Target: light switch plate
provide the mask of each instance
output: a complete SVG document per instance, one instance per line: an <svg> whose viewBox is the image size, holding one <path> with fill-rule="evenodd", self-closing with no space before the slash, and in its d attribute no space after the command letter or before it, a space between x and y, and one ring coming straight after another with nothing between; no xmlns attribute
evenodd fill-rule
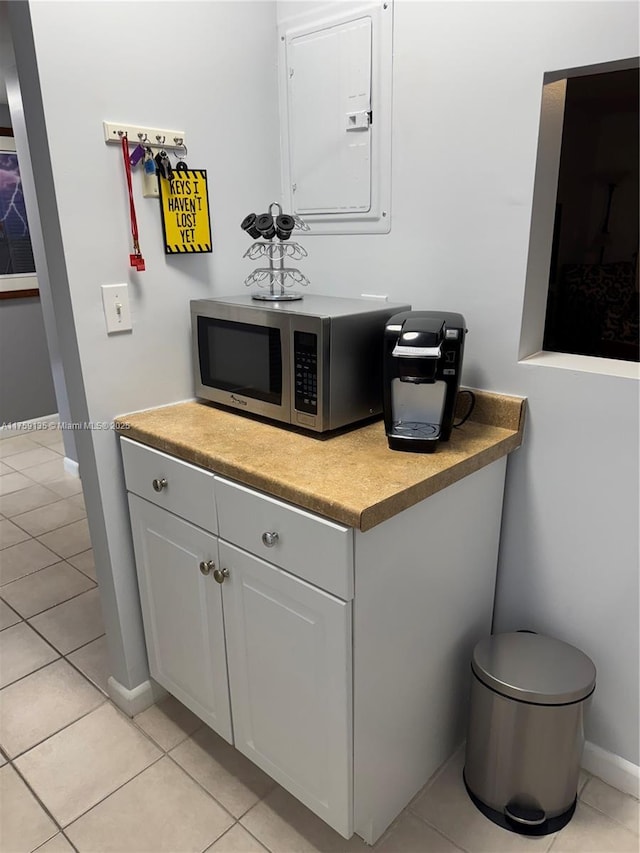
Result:
<svg viewBox="0 0 640 853"><path fill-rule="evenodd" d="M124 283L120 284L102 285L101 290L107 330L107 334L112 334L132 330L128 292L128 284Z"/></svg>

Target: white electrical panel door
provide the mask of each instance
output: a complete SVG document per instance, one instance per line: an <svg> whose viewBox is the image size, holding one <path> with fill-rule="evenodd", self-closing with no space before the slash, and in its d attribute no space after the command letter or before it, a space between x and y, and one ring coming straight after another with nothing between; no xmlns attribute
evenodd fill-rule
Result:
<svg viewBox="0 0 640 853"><path fill-rule="evenodd" d="M291 38L288 53L289 74L288 103L291 152L291 171L294 207L297 214L363 213L371 209L371 90L372 68L372 22L369 16Z"/></svg>

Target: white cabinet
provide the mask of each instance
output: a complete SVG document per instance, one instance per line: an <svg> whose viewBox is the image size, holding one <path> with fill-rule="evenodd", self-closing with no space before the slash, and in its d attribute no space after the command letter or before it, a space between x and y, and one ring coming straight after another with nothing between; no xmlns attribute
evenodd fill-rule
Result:
<svg viewBox="0 0 640 853"><path fill-rule="evenodd" d="M129 503L139 585L150 671L153 678L229 742L233 742L227 676L221 590L211 574L218 563L218 542L216 537L131 493Z"/></svg>
<svg viewBox="0 0 640 853"><path fill-rule="evenodd" d="M362 533L124 438L123 453L146 639L152 676L237 748L347 839L354 831L372 845L464 738L470 657L476 641L490 634L506 456ZM167 480L158 492L152 481Z"/></svg>
<svg viewBox="0 0 640 853"><path fill-rule="evenodd" d="M296 577L294 573L322 582L323 566L332 589L352 597L352 530L216 477L217 514L213 502L213 481L201 476L210 473L123 438L123 454L143 619L151 675L172 694L346 838L353 834L352 738L351 603ZM194 515L200 523L241 544L245 551L190 523ZM264 553L271 563L246 552ZM166 484L158 491L152 483L164 480Z"/></svg>

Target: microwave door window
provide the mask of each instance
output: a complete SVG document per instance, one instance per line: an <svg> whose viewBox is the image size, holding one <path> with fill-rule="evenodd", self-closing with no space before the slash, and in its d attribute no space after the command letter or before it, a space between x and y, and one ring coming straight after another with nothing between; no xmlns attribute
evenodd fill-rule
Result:
<svg viewBox="0 0 640 853"><path fill-rule="evenodd" d="M201 379L204 385L281 406L282 398L282 352L280 329L202 317L198 317L198 327Z"/></svg>

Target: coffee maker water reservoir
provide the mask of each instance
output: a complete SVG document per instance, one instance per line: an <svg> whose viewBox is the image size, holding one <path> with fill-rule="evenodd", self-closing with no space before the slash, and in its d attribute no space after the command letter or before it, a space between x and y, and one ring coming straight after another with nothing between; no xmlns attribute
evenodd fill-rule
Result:
<svg viewBox="0 0 640 853"><path fill-rule="evenodd" d="M385 428L390 449L417 452L434 452L438 442L450 440L459 386L466 329L464 317L459 313L427 311L409 311L393 315L386 324L384 346L384 408Z"/></svg>

